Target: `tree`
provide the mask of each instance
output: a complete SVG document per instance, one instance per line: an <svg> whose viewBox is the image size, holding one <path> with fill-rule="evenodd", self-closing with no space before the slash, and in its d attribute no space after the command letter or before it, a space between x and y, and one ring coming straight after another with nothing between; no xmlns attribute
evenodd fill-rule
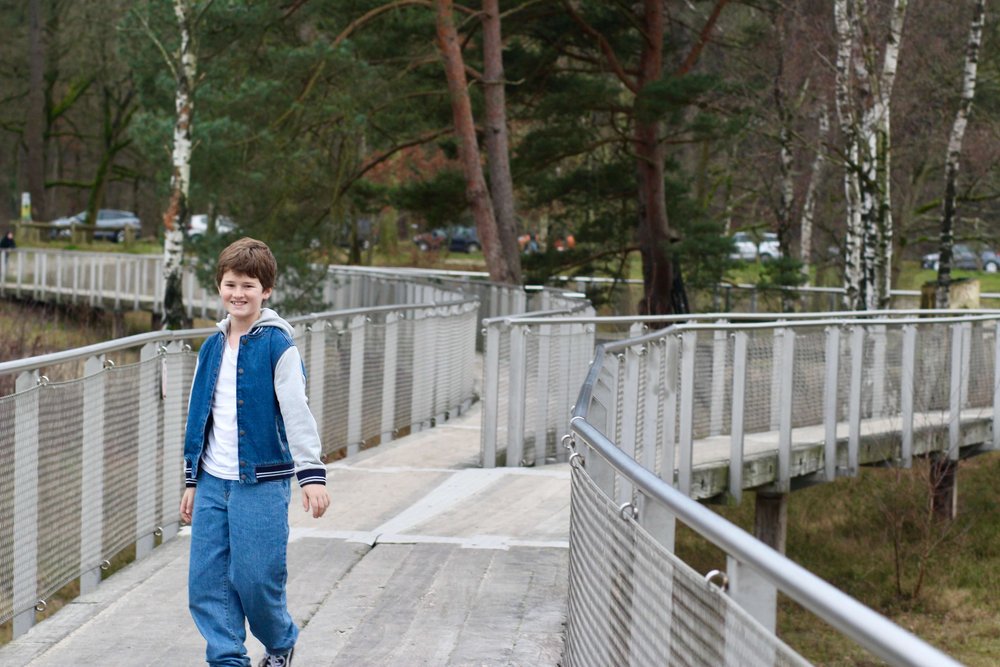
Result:
<svg viewBox="0 0 1000 667"><path fill-rule="evenodd" d="M596 42L608 68L633 96L633 127L631 139L634 152L637 187L637 222L636 235L642 260L643 294L639 309L642 314L667 314L686 311L686 298L678 287L681 283L680 270L675 264L671 244L680 239L677 231L671 228L667 213L665 177L665 147L661 123L664 98L675 98L677 91L669 89L669 79L680 79L689 74L710 38L714 26L727 2L722 0L716 2L697 39L684 59L669 78L664 78L664 43L666 24L664 3L659 0L645 0L634 18L641 46L635 76L626 68L610 40L586 20L573 3L566 0L563 6L584 33Z"/></svg>
<svg viewBox="0 0 1000 667"><path fill-rule="evenodd" d="M957 180L961 158L963 141L975 94L979 56L985 19L985 0L974 0L973 16L971 20L963 73L963 83L960 101L953 124L949 140L945 165L945 189L939 247L939 265L935 297L935 307L945 309L949 307L953 237L956 214Z"/></svg>
<svg viewBox="0 0 1000 667"><path fill-rule="evenodd" d="M45 61L45 52L42 40L41 11L41 0L29 0L29 45L28 49L29 71L28 105L25 123L24 144L26 149L25 168L27 176L27 187L31 197L33 220L47 220L45 182L45 141L46 121L48 114L45 102L44 77Z"/></svg>
<svg viewBox="0 0 1000 667"><path fill-rule="evenodd" d="M504 283L514 283L520 280L519 271L515 271L507 262L490 195L483 176L470 99L468 94L464 63L453 18L453 3L449 0L434 0L436 20L437 41L444 64L453 113L455 133L459 144L459 155L466 181L466 198L472 210L491 280Z"/></svg>
<svg viewBox="0 0 1000 667"><path fill-rule="evenodd" d="M519 284L521 280L520 255L517 240L517 226L514 189L510 166L501 30L501 20L498 0L483 0L482 7L483 46L484 62L483 77L485 112L484 140L490 177L489 183L499 239L508 275L508 282Z"/></svg>
<svg viewBox="0 0 1000 667"><path fill-rule="evenodd" d="M889 28L883 50L881 72L875 71L877 45L872 42L873 29L865 0L835 0L834 9L837 44L836 74L837 86L837 114L844 143L843 154L846 209L845 264L845 308L870 310L888 307L891 275L893 232L890 187L890 105L908 0L893 0Z"/></svg>

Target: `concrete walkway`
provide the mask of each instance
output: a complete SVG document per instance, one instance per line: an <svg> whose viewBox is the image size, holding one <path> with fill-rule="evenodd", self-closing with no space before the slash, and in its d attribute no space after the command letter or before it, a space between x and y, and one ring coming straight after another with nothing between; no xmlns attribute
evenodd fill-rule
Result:
<svg viewBox="0 0 1000 667"><path fill-rule="evenodd" d="M296 489L292 499L288 589L290 610L302 629L294 663L300 667L339 665L556 665L561 658L567 599L569 511L569 468L563 464L540 468L478 469L480 412L478 404L466 414L440 426L361 453L349 462L330 465L331 508L321 520L304 514ZM0 651L3 666L84 666L195 665L204 663L204 644L188 614L186 583L189 537L188 531L106 580L95 593L83 596ZM263 648L251 636L246 643L255 665Z"/></svg>

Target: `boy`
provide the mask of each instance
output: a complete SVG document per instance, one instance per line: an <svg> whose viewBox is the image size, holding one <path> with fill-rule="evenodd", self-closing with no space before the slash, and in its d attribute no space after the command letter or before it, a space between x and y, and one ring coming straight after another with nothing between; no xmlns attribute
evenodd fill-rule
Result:
<svg viewBox="0 0 1000 667"><path fill-rule="evenodd" d="M292 326L262 305L272 292L278 266L267 244L245 237L228 246L218 257L216 280L227 316L218 326L221 331L206 340L200 350L189 402L184 454L186 487L180 506L181 517L192 525L189 577L189 609L207 644L206 657L210 666L250 666L245 646L245 620L268 652L259 667L287 667L291 662L298 631L287 610L285 589L290 479L294 473L302 490L303 508L319 518L329 505L319 434L305 396L304 368L292 338Z"/></svg>

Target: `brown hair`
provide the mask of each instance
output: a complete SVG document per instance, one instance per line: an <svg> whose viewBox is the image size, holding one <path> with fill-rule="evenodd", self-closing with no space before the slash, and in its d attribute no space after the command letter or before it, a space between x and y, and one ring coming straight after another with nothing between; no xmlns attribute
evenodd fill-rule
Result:
<svg viewBox="0 0 1000 667"><path fill-rule="evenodd" d="M277 263L270 249L265 243L248 237L244 237L232 243L221 252L217 262L216 277L216 284L221 285L224 274L228 271L248 276L259 280L263 289L273 289L277 271Z"/></svg>

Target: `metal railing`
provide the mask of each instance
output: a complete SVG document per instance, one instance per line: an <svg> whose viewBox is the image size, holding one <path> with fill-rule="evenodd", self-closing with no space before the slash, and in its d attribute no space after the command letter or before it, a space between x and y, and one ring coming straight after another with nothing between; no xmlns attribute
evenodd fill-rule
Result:
<svg viewBox="0 0 1000 667"><path fill-rule="evenodd" d="M782 410L781 387L790 387L786 398L795 397L796 426L846 423L853 405L855 410L849 460L841 461L828 451L822 468L832 478L831 463L856 469L861 415L869 420L897 415L908 447L923 412L949 407L940 383L922 381L916 394L909 397L912 416L903 415L901 375L915 372L923 379L946 377L952 363L941 351L954 347L940 336L949 336L956 311L896 310L859 312L759 314L722 313L655 317L519 316L485 321L487 340L484 369L483 465L532 465L537 457L517 453L533 449L537 434L564 434L570 410L540 408L533 387L579 386L583 365L549 362L544 349L560 350L560 359L575 358L595 341L613 341L633 337L614 353L637 364L630 354L634 340L654 325L675 326L675 339L662 338L662 332L648 334L656 345L641 344L643 380L660 391L670 391L667 442L715 439L716 449L720 438L730 435L736 413L746 433L780 432ZM998 311L959 311L979 320L961 319L967 329L955 350L962 355L955 369L965 363L963 405L969 400L969 386L978 406L985 404L995 363L989 342L994 336L993 318ZM725 490L713 486L694 490L696 497L707 497ZM842 399L823 408L825 395L838 388ZM916 329L927 329L931 321L936 334L922 336L917 348ZM903 325L909 340L905 351L915 366L904 366ZM791 340L796 331L809 333L796 344ZM733 375L746 378L742 387L734 386ZM970 359L982 373L968 373ZM676 397L685 395L691 405L682 406ZM836 433L821 431L815 442ZM609 380L615 387L626 375ZM648 364L655 361L663 366L649 370ZM790 362L782 364L782 354L790 354ZM902 452L908 462L912 451Z"/></svg>
<svg viewBox="0 0 1000 667"><path fill-rule="evenodd" d="M578 410L571 424L576 452L572 459L573 494L570 545L569 609L567 623L565 662L568 666L620 664L726 664L746 666L798 665L809 664L743 609L756 590L741 576L751 570L848 637L891 664L909 667L954 667L959 663L767 546L643 468L587 421L587 410ZM676 518L726 552L728 575L712 572L706 580L673 556L672 531L663 529ZM631 486L628 502L619 505L612 500L616 478ZM596 384L599 369L593 369L581 393L581 406L589 403L585 395ZM712 583L722 581L729 595Z"/></svg>
<svg viewBox="0 0 1000 667"><path fill-rule="evenodd" d="M168 540L179 530L177 510L183 485L182 449L188 395L196 359L190 345L218 330L213 328L149 333L35 358L0 363L0 375L17 374L15 394L0 398L0 455L7 463L0 476L0 582L0 623L13 618L13 636L25 633L53 593L79 577L83 593L94 588L113 555L134 543L138 558L150 552L158 536ZM478 301L431 286L415 286L408 295L415 303L328 312L289 318L307 371L307 394L318 423L326 456L348 455L460 414L476 398L470 368L474 367Z"/></svg>
<svg viewBox="0 0 1000 667"><path fill-rule="evenodd" d="M672 651L668 631L657 623L637 622L631 601L641 599L654 606L653 618L669 617L678 596L664 598L663 587L685 590L695 604L714 609L720 624L743 623L699 587L672 555L676 517L728 553L729 595L754 619L747 629L731 633L739 646L710 628L700 640L725 654L751 655L737 664L783 664L794 659L760 632L775 629L776 590L788 594L842 632L896 665L956 664L858 604L691 500L726 493L737 500L745 487L787 493L795 476L820 482L855 473L863 463L888 462L908 467L914 455L936 453L956 460L964 447L982 451L1000 448L1000 338L997 334L1000 311L960 315L946 311L843 314L833 319L782 315L783 321L731 323L723 321L676 324L660 330L599 346L569 426L585 469L574 455L574 515L571 536L571 602L567 648L568 664L594 664L586 656L623 650ZM603 596L614 602L605 614L600 606L574 609L573 600ZM577 533L598 532L614 544L597 546ZM610 552L623 561L612 567L592 565ZM609 518L607 507L620 510L619 525ZM639 557L656 565L631 566ZM665 581L649 573L673 572Z"/></svg>

